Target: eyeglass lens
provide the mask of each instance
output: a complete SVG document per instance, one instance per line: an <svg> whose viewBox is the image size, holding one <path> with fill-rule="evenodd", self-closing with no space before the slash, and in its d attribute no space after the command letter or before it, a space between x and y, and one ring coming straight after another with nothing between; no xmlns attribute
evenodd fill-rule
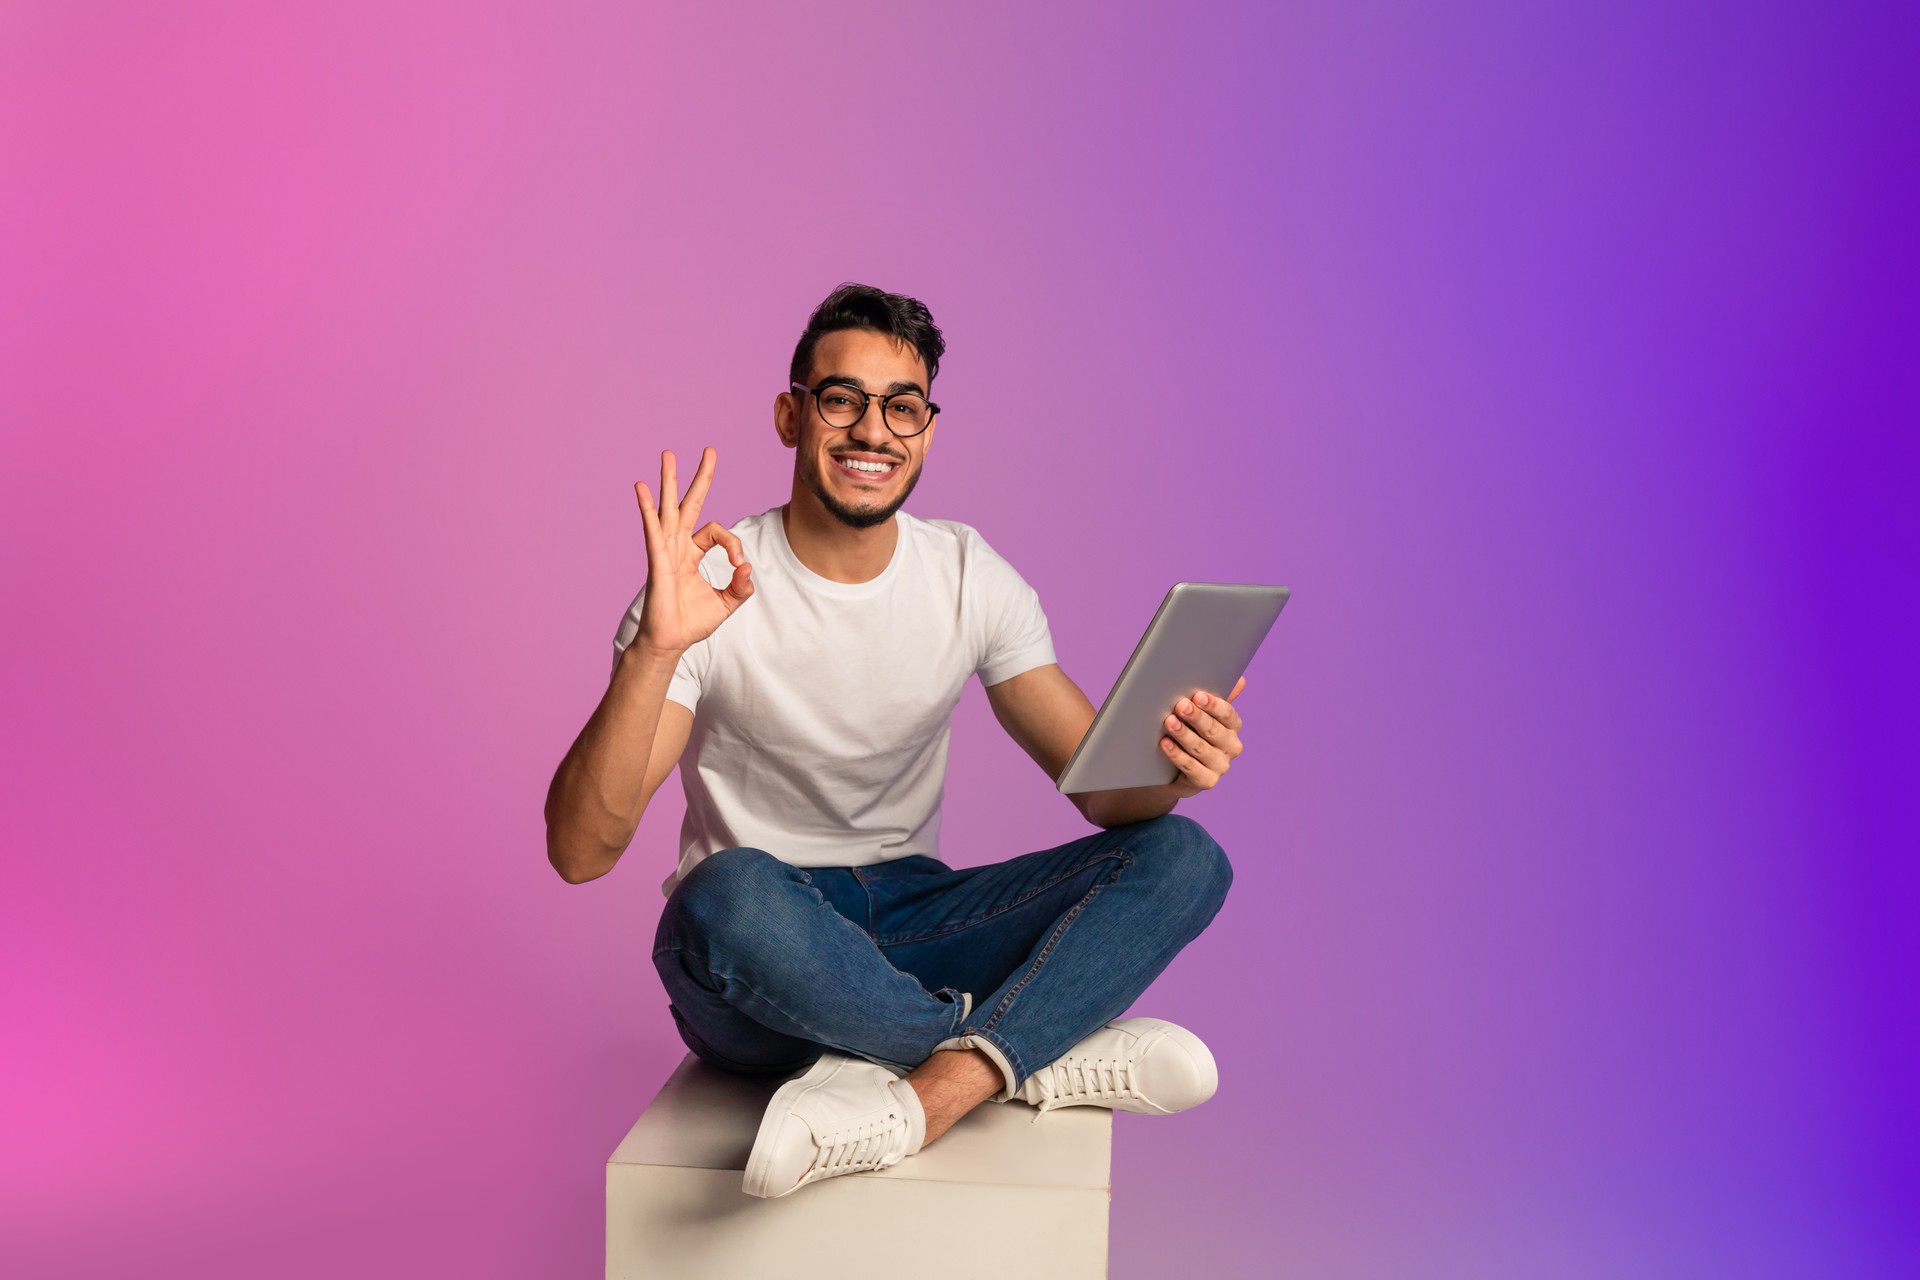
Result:
<svg viewBox="0 0 1920 1280"><path fill-rule="evenodd" d="M855 389L835 385L821 388L817 394L820 413L825 421L836 427L851 427L864 413L867 406L867 396ZM914 434L926 427L930 414L928 402L915 394L898 394L885 399L884 416L889 428L900 434Z"/></svg>

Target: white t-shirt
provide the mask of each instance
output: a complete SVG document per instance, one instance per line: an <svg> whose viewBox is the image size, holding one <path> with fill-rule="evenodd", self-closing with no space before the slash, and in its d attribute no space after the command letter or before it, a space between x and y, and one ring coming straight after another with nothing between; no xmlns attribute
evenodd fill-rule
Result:
<svg viewBox="0 0 1920 1280"><path fill-rule="evenodd" d="M695 713L679 768L687 803L677 868L662 885L667 894L706 856L732 846L756 847L800 867L868 865L916 854L938 856L938 831L953 709L971 676L990 686L1055 660L1048 622L1034 590L972 527L895 513L898 535L893 557L879 577L856 585L831 581L803 566L786 539L779 507L733 524L753 571L754 594L708 638L688 648L679 662L666 695ZM724 547L716 545L702 560L699 571L714 586L725 587L733 571ZM644 587L624 615L614 640L614 663L638 630Z"/></svg>

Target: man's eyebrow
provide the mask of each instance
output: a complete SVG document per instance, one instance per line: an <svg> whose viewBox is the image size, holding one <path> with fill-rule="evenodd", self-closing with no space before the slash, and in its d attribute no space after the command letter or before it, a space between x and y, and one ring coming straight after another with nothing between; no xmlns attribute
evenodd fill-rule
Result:
<svg viewBox="0 0 1920 1280"><path fill-rule="evenodd" d="M884 394L912 392L925 398L927 393L918 383L911 381L897 380L888 384ZM833 383L848 385L864 391L866 388L863 380L855 376L835 373L824 376L817 385Z"/></svg>

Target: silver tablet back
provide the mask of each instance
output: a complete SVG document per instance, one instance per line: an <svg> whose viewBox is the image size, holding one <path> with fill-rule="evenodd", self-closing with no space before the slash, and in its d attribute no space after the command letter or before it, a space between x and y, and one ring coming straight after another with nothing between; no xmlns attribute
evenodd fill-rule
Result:
<svg viewBox="0 0 1920 1280"><path fill-rule="evenodd" d="M1060 792L1073 793L1169 783L1178 771L1158 746L1165 718L1179 698L1201 688L1227 697L1290 597L1289 588L1269 585L1180 582L1171 587L1057 783Z"/></svg>

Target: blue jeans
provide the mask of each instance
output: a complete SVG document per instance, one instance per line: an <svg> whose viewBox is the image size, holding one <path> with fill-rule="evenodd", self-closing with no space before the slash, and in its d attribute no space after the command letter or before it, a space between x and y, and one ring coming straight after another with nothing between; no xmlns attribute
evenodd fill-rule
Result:
<svg viewBox="0 0 1920 1280"><path fill-rule="evenodd" d="M907 1072L940 1048L978 1048L1001 1068L1007 1097L1087 1035L1121 1014L1218 912L1232 879L1231 866L1219 845L1191 818L1169 814L986 866L956 870L922 854L870 866L801 869L752 847L719 850L696 866L667 899L652 955L681 1037L696 1055L721 1069L750 1073L790 1073L832 1049Z"/></svg>

